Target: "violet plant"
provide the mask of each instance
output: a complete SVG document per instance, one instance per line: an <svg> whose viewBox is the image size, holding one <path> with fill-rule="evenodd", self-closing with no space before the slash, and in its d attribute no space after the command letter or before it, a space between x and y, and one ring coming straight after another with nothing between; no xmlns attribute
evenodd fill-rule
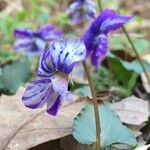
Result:
<svg viewBox="0 0 150 150"><path fill-rule="evenodd" d="M14 29L14 36L16 39L15 43L14 44L14 49L17 51L25 51L29 56L36 55L41 55L46 48L46 47L48 43L58 39L62 36L63 32L61 31L57 31L54 26L50 25L46 25L40 28L36 31L32 31L31 29L22 28L18 28Z"/></svg>
<svg viewBox="0 0 150 150"><path fill-rule="evenodd" d="M88 30L85 33L83 37L87 52L87 56L90 56L91 58L92 65L94 65L97 69L100 65L101 61L105 58L108 51L108 45L107 34L111 31L115 30L121 27L122 26L132 18L132 16L122 16L118 15L115 11L107 9L100 13L100 14L92 23ZM88 78L89 83L92 95L94 108L95 117L96 131L96 150L100 150L101 145L100 143L101 139L100 136L101 128L100 123L99 110L97 101L96 94L92 80L92 78L89 70L87 66L86 61L83 65Z"/></svg>
<svg viewBox="0 0 150 150"><path fill-rule="evenodd" d="M15 33L16 37L19 37L18 41L16 41L15 47L16 49L25 48L27 52L35 52L42 53L39 63L37 74L39 78L38 80L32 82L26 90L22 98L24 105L32 109L39 108L46 104L47 106L47 112L51 115L56 115L60 107L64 100L68 100L72 99L72 94L69 90L68 92L69 75L73 69L77 62L82 62L86 72L90 87L92 95L92 99L94 108L95 119L96 131L96 149L99 150L100 148L100 122L98 106L97 102L96 95L91 77L91 74L87 66L86 62L86 58L90 55L92 64L97 68L100 66L101 62L106 56L108 49L108 45L107 34L111 31L115 30L123 26L128 21L134 17L130 16L122 16L118 14L112 10L107 9L102 12L96 19L95 14L95 10L94 6L92 2L87 0L76 0L73 4L72 3L67 11L71 18L73 24L81 23L83 19L91 18L95 18L88 30L84 34L82 39L76 38L72 38L58 39L61 34L58 36L54 36L58 40L51 44L45 52L43 52L45 48L45 41L50 41L51 34L44 29L37 32L33 32L29 30L16 30ZM39 43L38 40L42 40Z"/></svg>
<svg viewBox="0 0 150 150"><path fill-rule="evenodd" d="M70 16L71 22L74 26L75 25L79 24L85 21L86 20L93 20L95 18L96 14L96 8L94 2L91 0L75 0L69 7L66 12L68 12L66 13Z"/></svg>

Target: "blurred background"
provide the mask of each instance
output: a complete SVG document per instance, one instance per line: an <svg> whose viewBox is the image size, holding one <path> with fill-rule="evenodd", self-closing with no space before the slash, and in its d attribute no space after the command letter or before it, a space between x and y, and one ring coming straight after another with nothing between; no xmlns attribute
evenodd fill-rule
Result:
<svg viewBox="0 0 150 150"><path fill-rule="evenodd" d="M86 21L81 24L73 26L66 12L67 8L74 1L68 0L45 0L44 2L40 0L30 0L32 1L24 0L1 0L0 3L0 74L0 93L10 94L14 94L22 83L29 82L35 78L35 72L37 67L38 61L38 56L32 57L28 56L24 51L19 52L14 50L14 44L16 40L14 36L14 29L21 28L31 29L32 31L36 31L38 28L48 24L55 26L56 30L63 31L64 35L73 35L81 37L84 33L90 24L90 22ZM131 36L138 51L142 58L146 61L145 63L148 70L150 69L149 64L149 42L150 34L149 36L150 27L149 18L150 2L147 0L135 0L131 1L125 0L102 0L103 8L108 8L113 9L119 12L123 15L135 15L135 18L126 25L127 30L129 31ZM136 60L136 57L131 47L121 29L120 29L110 35L109 42L109 48L117 60L119 66L119 61L123 68L131 71L132 70L138 74L138 75L142 73L142 69ZM104 63L107 67L106 69L110 70L107 64L117 63L112 60L113 59L108 57ZM116 78L121 78L120 72L114 71L115 72L115 76L119 76ZM131 88L132 90L135 85L135 81ZM95 0L95 3L98 10L98 7ZM137 81L137 78L132 80ZM16 76L18 77L16 80ZM124 82L123 80L120 82Z"/></svg>
<svg viewBox="0 0 150 150"><path fill-rule="evenodd" d="M78 25L73 26L68 15L67 15L66 11L68 7L74 0L4 0L0 0L0 103L12 97L14 100L21 96L27 84L36 78L36 71L38 64L39 56L29 56L25 51L16 51L14 48L14 44L16 40L14 36L14 29L19 28L27 28L35 31L41 27L41 26L49 24L55 26L56 29L63 32L65 36L75 35L76 36L81 37L90 25L90 21L86 21ZM150 96L150 88L147 81L140 64L127 39L122 30L120 29L109 35L109 48L110 52L107 58L103 62L101 67L96 72L93 68L93 79L98 99L110 102L112 103L121 101L122 99L133 95L144 100L149 104ZM123 15L133 15L136 17L125 26L130 35L137 50L143 61L147 71L150 72L150 0L102 0L103 8L108 8L113 9ZM71 84L69 88L76 94L84 96L89 96L90 94L85 75L82 67L79 64L74 70L72 77L75 86ZM150 123L147 118L147 123L143 125L139 123L139 128L135 130L140 134L136 135L144 144L149 142ZM58 146L60 143L60 139L54 141L42 144L32 149L44 149L61 150ZM66 146L66 140L72 144L72 137L68 136L62 143L62 147ZM83 147L74 142L73 142L75 149L82 150L87 149L87 147ZM98 11L97 1L95 0L94 1ZM63 149L69 150L69 148L62 148ZM7 107L6 103L4 107ZM18 93L16 92L20 89Z"/></svg>

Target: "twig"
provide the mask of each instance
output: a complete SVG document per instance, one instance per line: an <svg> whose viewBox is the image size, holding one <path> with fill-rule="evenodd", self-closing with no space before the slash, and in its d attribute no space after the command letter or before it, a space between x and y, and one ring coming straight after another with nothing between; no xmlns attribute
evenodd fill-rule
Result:
<svg viewBox="0 0 150 150"><path fill-rule="evenodd" d="M96 128L96 150L100 150L101 149L100 146L100 134L101 130L100 125L100 120L98 106L96 95L93 82L92 81L91 74L89 69L91 68L87 66L86 62L87 61L83 62L83 66L85 70L89 84L91 92L92 98L94 109L95 118Z"/></svg>
<svg viewBox="0 0 150 150"><path fill-rule="evenodd" d="M28 120L24 123L17 129L15 130L17 131L13 131L15 132L11 135L10 136L8 140L4 146L2 150L6 150L8 147L8 146L12 140L16 137L17 133L20 131L30 123L36 119L38 117L46 111L42 111L38 113L30 119Z"/></svg>

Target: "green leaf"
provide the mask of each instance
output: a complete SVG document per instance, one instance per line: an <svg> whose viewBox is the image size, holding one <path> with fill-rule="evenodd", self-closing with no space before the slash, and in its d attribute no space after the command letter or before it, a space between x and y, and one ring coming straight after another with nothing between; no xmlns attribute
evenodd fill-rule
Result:
<svg viewBox="0 0 150 150"><path fill-rule="evenodd" d="M85 96L91 96L91 92L89 86L83 86L79 88L74 91L75 94Z"/></svg>
<svg viewBox="0 0 150 150"><path fill-rule="evenodd" d="M130 147L135 147L137 144L136 139L128 128L122 124L119 118L116 113L107 106L106 105L103 105L99 106L100 121L101 127L101 146L103 149L113 144L118 143L126 144L132 146ZM90 104L89 103L86 107L81 110L80 114L78 114L74 121L73 128L73 135L75 139L79 142L83 144L94 144L96 141L96 137L95 122L93 106Z"/></svg>
<svg viewBox="0 0 150 150"><path fill-rule="evenodd" d="M119 59L116 57L108 57L109 60L111 64L110 70L112 71L115 76L122 84L125 88L130 88L131 90L131 87L129 87L129 83L131 78L132 78L133 74L134 74L136 73L132 70L129 70L125 68L120 60L121 59ZM135 86L135 81L134 84Z"/></svg>
<svg viewBox="0 0 150 150"><path fill-rule="evenodd" d="M110 87L116 85L116 83L117 77L116 80L111 79L113 78L113 74L105 67L101 65L101 66L92 76L93 81L94 83L95 89L97 92L102 91L108 90Z"/></svg>
<svg viewBox="0 0 150 150"><path fill-rule="evenodd" d="M13 94L17 91L18 87L22 84L29 78L30 72L30 63L28 59L26 58L22 58L24 59L17 60L13 62L13 63L9 65L5 65L5 66L0 68L0 92L2 92L6 94Z"/></svg>
<svg viewBox="0 0 150 150"><path fill-rule="evenodd" d="M12 51L5 50L1 50L0 53L0 66L10 61L13 61L17 59L21 56L19 53L16 53Z"/></svg>
<svg viewBox="0 0 150 150"><path fill-rule="evenodd" d="M129 71L133 71L137 73L138 74L142 73L143 71L142 67L141 66L141 65L138 60L135 60L131 62L126 61L122 60L114 55L115 54L109 53L108 56L108 58L112 58L110 59L115 60L115 59L120 63L121 63L123 67ZM148 61L144 60L143 61L143 62L145 66L146 70L150 72L150 63Z"/></svg>
<svg viewBox="0 0 150 150"><path fill-rule="evenodd" d="M149 42L147 40L143 39L136 39L134 42L135 45L137 50L138 50L139 54L143 54L143 52L147 51L149 47Z"/></svg>
<svg viewBox="0 0 150 150"><path fill-rule="evenodd" d="M139 74L143 72L143 70L140 63L136 60L135 61L129 62L125 61L121 61L122 64L126 69L134 71ZM143 60L143 62L146 68L146 70L150 72L150 63L148 63L148 62Z"/></svg>
<svg viewBox="0 0 150 150"><path fill-rule="evenodd" d="M116 36L112 36L109 40L110 40L110 48L113 50L126 50L126 52L127 52L132 56L136 56L129 43L127 39L124 35L120 35ZM148 41L145 39L141 37L132 37L133 42L137 50L140 55L143 55L149 51L149 41Z"/></svg>

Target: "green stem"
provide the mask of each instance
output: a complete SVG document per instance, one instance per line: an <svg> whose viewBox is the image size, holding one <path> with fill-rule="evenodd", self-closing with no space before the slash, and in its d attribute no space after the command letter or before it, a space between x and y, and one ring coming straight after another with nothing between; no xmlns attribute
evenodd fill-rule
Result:
<svg viewBox="0 0 150 150"><path fill-rule="evenodd" d="M101 0L97 0L98 2L99 11L102 12L103 9L102 6Z"/></svg>
<svg viewBox="0 0 150 150"><path fill-rule="evenodd" d="M92 98L94 109L95 118L96 130L96 150L100 150L101 149L100 146L100 134L101 130L100 125L100 118L99 113L97 100L95 91L93 82L91 76L90 69L91 68L87 66L86 61L84 61L83 64L83 66L85 70L89 84L91 92Z"/></svg>
<svg viewBox="0 0 150 150"><path fill-rule="evenodd" d="M147 79L149 86L150 84L150 79L148 73L142 60L134 44L127 31L124 26L123 28L122 26L122 29L128 40L128 41L130 44L134 52L135 53L138 60L140 64Z"/></svg>

